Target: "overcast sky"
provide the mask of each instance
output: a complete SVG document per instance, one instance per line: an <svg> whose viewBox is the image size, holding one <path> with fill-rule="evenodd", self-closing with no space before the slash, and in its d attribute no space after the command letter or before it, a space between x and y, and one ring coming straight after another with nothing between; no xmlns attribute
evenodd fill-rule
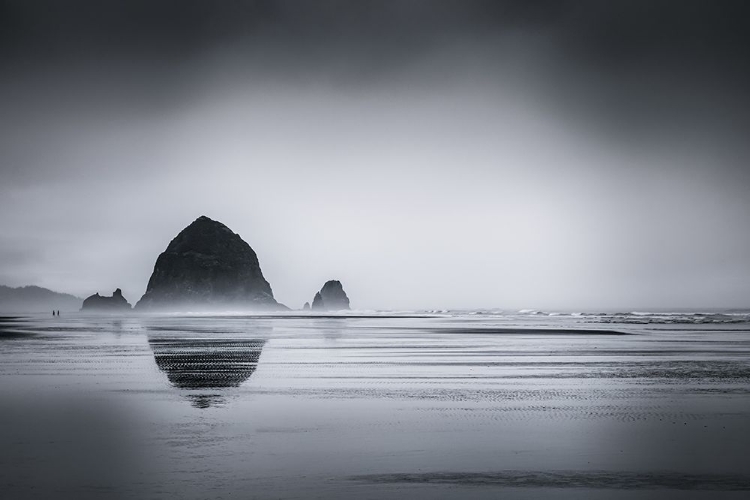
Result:
<svg viewBox="0 0 750 500"><path fill-rule="evenodd" d="M562 309L750 306L750 12L743 1L321 1L315 2L73 1L0 0L0 284L15 286L33 284L82 296L121 288L132 304L143 294L157 256L180 230L202 214L227 224L253 247L277 299L294 308L309 300L327 279L341 279L354 308L533 308Z"/></svg>

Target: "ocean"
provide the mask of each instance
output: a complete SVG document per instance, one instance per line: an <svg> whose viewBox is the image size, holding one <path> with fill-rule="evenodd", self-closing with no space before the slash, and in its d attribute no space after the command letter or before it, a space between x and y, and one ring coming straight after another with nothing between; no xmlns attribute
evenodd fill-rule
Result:
<svg viewBox="0 0 750 500"><path fill-rule="evenodd" d="M211 498L452 498L748 498L750 488L750 313L725 311L692 312L550 313L535 311L411 311L334 314L220 315L10 315L0 318L0 492L7 499L42 498L204 499Z"/></svg>

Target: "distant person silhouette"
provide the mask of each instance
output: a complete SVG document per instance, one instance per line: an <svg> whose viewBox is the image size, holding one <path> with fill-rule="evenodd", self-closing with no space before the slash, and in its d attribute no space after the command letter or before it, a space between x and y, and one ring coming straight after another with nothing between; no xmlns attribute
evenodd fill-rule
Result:
<svg viewBox="0 0 750 500"><path fill-rule="evenodd" d="M60 313L59 309L58 311L57 309L57 315L59 318Z"/></svg>

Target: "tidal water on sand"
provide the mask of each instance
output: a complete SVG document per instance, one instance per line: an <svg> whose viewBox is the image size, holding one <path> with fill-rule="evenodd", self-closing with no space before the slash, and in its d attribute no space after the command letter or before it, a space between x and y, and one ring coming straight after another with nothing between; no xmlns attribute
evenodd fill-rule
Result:
<svg viewBox="0 0 750 500"><path fill-rule="evenodd" d="M3 498L125 498L129 499L296 498L748 498L750 486L750 317L740 314L603 314L599 315L481 314L447 312L426 314L230 316L20 316L0 318L0 490Z"/></svg>

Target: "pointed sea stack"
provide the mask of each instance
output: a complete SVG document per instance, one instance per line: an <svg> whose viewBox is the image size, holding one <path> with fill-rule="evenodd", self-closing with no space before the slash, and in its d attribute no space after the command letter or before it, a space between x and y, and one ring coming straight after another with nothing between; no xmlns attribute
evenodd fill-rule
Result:
<svg viewBox="0 0 750 500"><path fill-rule="evenodd" d="M121 289L117 288L111 297L101 296L97 293L89 297L84 300L81 309L83 311L110 311L110 312L126 310L130 310L132 306L127 301L122 294Z"/></svg>
<svg viewBox="0 0 750 500"><path fill-rule="evenodd" d="M136 305L137 310L173 310L177 311L231 309L249 310L286 308L274 299L272 289L263 276L256 253L245 241L223 224L202 215L177 235L158 258L144 295Z"/></svg>
<svg viewBox="0 0 750 500"><path fill-rule="evenodd" d="M334 310L346 310L350 309L349 300L340 282L336 280L331 280L326 282L320 291L316 293L312 303L312 310L321 310L325 311Z"/></svg>

